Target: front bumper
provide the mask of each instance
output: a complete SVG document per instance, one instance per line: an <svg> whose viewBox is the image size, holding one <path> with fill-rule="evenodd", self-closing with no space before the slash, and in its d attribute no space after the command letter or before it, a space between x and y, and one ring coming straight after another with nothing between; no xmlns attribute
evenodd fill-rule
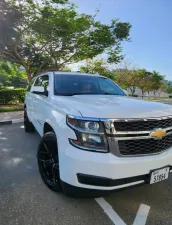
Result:
<svg viewBox="0 0 172 225"><path fill-rule="evenodd" d="M148 182L150 171L161 168L167 166L172 166L172 148L160 154L156 155L147 156L139 157L118 157L110 153L98 153L81 150L76 148L72 146L62 138L62 139L58 144L59 149L60 173L60 177L62 181L70 185L86 189L105 190L113 190L127 187L144 183ZM86 179L82 178L85 176Z"/></svg>

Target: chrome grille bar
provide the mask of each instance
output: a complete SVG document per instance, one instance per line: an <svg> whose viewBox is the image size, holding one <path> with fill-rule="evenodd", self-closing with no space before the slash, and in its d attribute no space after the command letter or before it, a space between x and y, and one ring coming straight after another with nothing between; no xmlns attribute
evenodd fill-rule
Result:
<svg viewBox="0 0 172 225"><path fill-rule="evenodd" d="M149 155L159 154L169 149L169 146L168 149L156 152L156 150L153 154L150 150L150 153L145 153L148 151L143 152L143 154L137 154L137 152L136 151L134 155L132 155L133 149L131 149L131 153L128 153L130 154L124 156L120 151L119 145L118 141L136 140L138 144L139 139L142 140L147 139L148 141L156 138L151 136L151 133L157 131L155 130L160 129L162 128L165 132L166 130L166 135L163 137L167 137L168 135L172 135L172 128L171 123L169 123L169 127L155 127L155 129L137 131L131 130L133 131L117 131L115 128L115 122L122 122L126 123L130 122L139 122L139 121L148 123L148 121L166 120L171 119L172 117L172 116L167 116L165 117L154 118L134 119L113 119L103 120L105 126L106 134L107 134L110 151L117 156L122 157L129 157ZM168 126L168 121L164 124ZM157 141L160 140L162 139L157 139ZM149 146L148 144L147 147ZM172 147L171 145L170 148ZM131 124L132 127L132 123ZM155 141L156 144L156 140Z"/></svg>

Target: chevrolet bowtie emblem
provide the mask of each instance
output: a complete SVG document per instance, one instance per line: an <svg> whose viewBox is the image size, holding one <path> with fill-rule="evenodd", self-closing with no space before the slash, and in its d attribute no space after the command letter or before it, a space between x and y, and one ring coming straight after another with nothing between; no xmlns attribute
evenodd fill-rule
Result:
<svg viewBox="0 0 172 225"><path fill-rule="evenodd" d="M157 129L150 134L151 137L156 139L160 139L166 135L166 131L160 128L158 129Z"/></svg>

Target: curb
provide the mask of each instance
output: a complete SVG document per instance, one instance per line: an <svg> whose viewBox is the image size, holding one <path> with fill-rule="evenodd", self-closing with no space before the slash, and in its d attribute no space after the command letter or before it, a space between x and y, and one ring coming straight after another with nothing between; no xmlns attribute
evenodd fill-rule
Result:
<svg viewBox="0 0 172 225"><path fill-rule="evenodd" d="M24 122L24 119L22 118L18 119L17 119L5 121L0 121L0 126L3 125L9 125L19 123Z"/></svg>

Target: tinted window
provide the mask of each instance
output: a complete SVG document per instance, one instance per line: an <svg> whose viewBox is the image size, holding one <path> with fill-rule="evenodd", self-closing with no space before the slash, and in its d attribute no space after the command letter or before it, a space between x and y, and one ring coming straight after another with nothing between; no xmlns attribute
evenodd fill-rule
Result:
<svg viewBox="0 0 172 225"><path fill-rule="evenodd" d="M61 75L57 74L54 79L55 85L54 83L55 89L55 95L65 95L84 94L91 94L110 95L120 95L124 96L126 95L115 83L108 79L103 77L84 75L67 75L65 74Z"/></svg>
<svg viewBox="0 0 172 225"><path fill-rule="evenodd" d="M48 90L49 80L49 79L48 75L44 75L39 77L38 77L35 82L34 85L34 87L44 87L44 90Z"/></svg>

